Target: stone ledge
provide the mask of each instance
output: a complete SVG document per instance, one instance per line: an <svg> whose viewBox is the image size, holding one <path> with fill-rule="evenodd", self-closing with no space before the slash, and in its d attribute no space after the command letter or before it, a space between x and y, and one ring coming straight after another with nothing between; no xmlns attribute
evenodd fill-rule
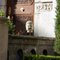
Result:
<svg viewBox="0 0 60 60"><path fill-rule="evenodd" d="M27 39L31 40L29 39L33 40L31 39L36 40L55 40L55 38L51 37L41 37L29 36L25 35L27 36L23 35L19 36L15 35L9 35L9 38L16 39L20 40L18 39L25 39L23 40Z"/></svg>

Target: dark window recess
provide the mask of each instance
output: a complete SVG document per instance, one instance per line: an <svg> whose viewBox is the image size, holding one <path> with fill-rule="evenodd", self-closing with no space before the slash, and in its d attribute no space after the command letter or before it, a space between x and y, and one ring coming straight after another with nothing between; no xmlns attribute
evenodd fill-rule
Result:
<svg viewBox="0 0 60 60"><path fill-rule="evenodd" d="M48 54L46 49L43 50L43 55L47 55Z"/></svg>
<svg viewBox="0 0 60 60"><path fill-rule="evenodd" d="M16 55L17 59L18 60L23 60L23 53L22 49L19 49L17 52L17 57Z"/></svg>
<svg viewBox="0 0 60 60"><path fill-rule="evenodd" d="M33 48L31 51L31 54L36 54L36 52Z"/></svg>
<svg viewBox="0 0 60 60"><path fill-rule="evenodd" d="M23 9L23 13L25 10L26 9Z"/></svg>

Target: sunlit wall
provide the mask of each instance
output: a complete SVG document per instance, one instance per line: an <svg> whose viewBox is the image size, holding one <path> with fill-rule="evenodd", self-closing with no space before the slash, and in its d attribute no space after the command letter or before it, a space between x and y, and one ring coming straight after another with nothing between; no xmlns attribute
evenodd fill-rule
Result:
<svg viewBox="0 0 60 60"><path fill-rule="evenodd" d="M34 18L34 34L35 36L39 36L40 38L40 36L45 37L55 37L55 18L56 12L55 14L56 8L55 10L56 6L56 0L35 0L35 5Z"/></svg>

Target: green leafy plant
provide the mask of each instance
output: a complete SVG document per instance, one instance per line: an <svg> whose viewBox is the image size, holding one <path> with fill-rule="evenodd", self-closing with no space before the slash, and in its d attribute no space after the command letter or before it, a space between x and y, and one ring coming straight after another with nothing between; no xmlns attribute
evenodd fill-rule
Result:
<svg viewBox="0 0 60 60"><path fill-rule="evenodd" d="M14 32L15 25L13 25L13 22L9 19L6 17L5 18L5 13L3 9L0 9L0 17L1 17L3 22L8 26L8 30L9 34L13 34Z"/></svg>
<svg viewBox="0 0 60 60"><path fill-rule="evenodd" d="M57 1L56 14L56 37L55 46L55 50L59 55L60 53L60 0L55 0Z"/></svg>
<svg viewBox="0 0 60 60"><path fill-rule="evenodd" d="M0 9L0 17L5 16L5 13L3 9Z"/></svg>
<svg viewBox="0 0 60 60"><path fill-rule="evenodd" d="M47 56L43 55L29 55L31 56L26 56L25 55L24 60L60 60L60 56L53 56L45 55Z"/></svg>
<svg viewBox="0 0 60 60"><path fill-rule="evenodd" d="M9 34L13 34L14 33L15 25L13 25L13 21L12 21L6 17L3 17L2 19L4 23L8 26L8 30Z"/></svg>

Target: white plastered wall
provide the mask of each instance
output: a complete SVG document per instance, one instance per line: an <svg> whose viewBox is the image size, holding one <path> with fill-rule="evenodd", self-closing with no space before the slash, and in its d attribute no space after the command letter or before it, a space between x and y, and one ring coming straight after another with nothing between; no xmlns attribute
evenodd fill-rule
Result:
<svg viewBox="0 0 60 60"><path fill-rule="evenodd" d="M40 36L45 37L53 37L54 39L55 35L55 18L56 12L55 14L56 8L56 0L39 0L35 0L35 6L34 9L35 7L34 16L34 36L37 36L42 37ZM49 2L52 1L53 6L52 4L52 10L50 11L46 11L48 10L44 11L44 10L38 11L36 7L41 3L36 3L37 2Z"/></svg>

